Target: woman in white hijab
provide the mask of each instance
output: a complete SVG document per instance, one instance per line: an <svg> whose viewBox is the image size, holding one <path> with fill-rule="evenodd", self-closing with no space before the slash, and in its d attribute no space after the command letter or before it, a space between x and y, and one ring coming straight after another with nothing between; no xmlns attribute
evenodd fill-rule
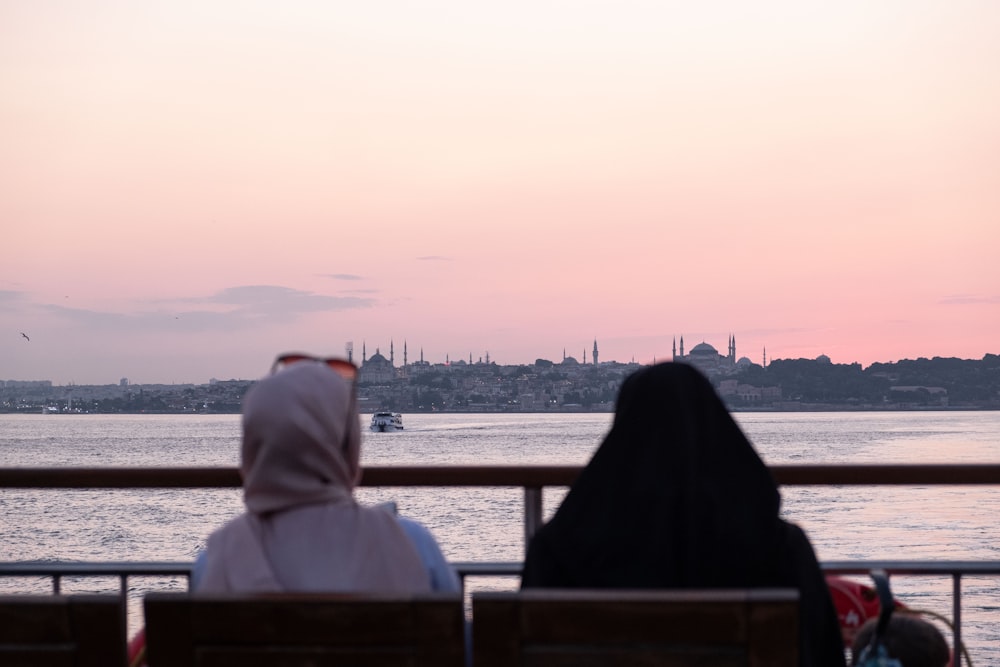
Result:
<svg viewBox="0 0 1000 667"><path fill-rule="evenodd" d="M353 490L360 478L360 428L352 384L336 371L357 372L347 361L315 359L306 355L282 355L275 366L288 365L257 383L243 400L241 467L246 511L212 534L193 576L193 588L200 592L358 592L421 593L433 590L459 591L459 582L428 531L416 522L397 519L392 512L380 506L366 507L354 501Z"/></svg>

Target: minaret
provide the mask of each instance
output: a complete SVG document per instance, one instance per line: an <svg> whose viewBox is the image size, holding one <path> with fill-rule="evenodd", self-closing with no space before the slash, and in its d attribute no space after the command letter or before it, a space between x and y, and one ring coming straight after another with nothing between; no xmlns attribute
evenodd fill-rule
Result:
<svg viewBox="0 0 1000 667"><path fill-rule="evenodd" d="M366 352L366 342L363 341L362 359L362 363L363 365L366 361L367 357Z"/></svg>
<svg viewBox="0 0 1000 667"><path fill-rule="evenodd" d="M423 350L421 346L420 353L420 362L422 366L424 362L424 359Z"/></svg>
<svg viewBox="0 0 1000 667"><path fill-rule="evenodd" d="M767 365L766 358L766 346L764 346L763 349L763 357L762 364L765 369Z"/></svg>
<svg viewBox="0 0 1000 667"><path fill-rule="evenodd" d="M566 360L566 352L564 347L563 352L562 361L565 362Z"/></svg>
<svg viewBox="0 0 1000 667"><path fill-rule="evenodd" d="M394 367L394 348L392 338L390 341L390 365Z"/></svg>
<svg viewBox="0 0 1000 667"><path fill-rule="evenodd" d="M684 356L684 345L683 336L681 336L680 339L680 357L683 358Z"/></svg>
<svg viewBox="0 0 1000 667"><path fill-rule="evenodd" d="M672 358L675 362L677 359L677 342L676 335L673 339L672 348Z"/></svg>
<svg viewBox="0 0 1000 667"><path fill-rule="evenodd" d="M582 362L585 366L586 364L586 348L583 349L582 360Z"/></svg>
<svg viewBox="0 0 1000 667"><path fill-rule="evenodd" d="M598 347L596 338L595 337L592 355L593 365L597 366L599 362L599 358Z"/></svg>

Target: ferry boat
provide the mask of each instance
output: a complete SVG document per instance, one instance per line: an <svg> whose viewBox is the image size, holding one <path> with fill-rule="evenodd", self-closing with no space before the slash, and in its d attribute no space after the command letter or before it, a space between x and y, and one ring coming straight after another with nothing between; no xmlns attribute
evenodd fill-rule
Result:
<svg viewBox="0 0 1000 667"><path fill-rule="evenodd" d="M378 411L373 414L370 426L370 430L376 432L385 432L400 431L404 429L401 414L387 411Z"/></svg>

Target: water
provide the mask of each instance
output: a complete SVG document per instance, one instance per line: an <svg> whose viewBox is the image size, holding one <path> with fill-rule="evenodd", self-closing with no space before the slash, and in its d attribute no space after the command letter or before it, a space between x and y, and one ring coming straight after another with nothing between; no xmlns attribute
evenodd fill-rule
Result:
<svg viewBox="0 0 1000 667"><path fill-rule="evenodd" d="M213 529L242 510L240 490L7 490L0 490L0 560L187 561L194 558ZM908 559L1000 560L997 519L1000 514L1000 487L787 487L782 490L783 514L805 528L821 560ZM949 412L841 413L739 413L735 416L768 464L868 463L994 463L1000 460L1000 412ZM235 415L0 415L0 467L122 467L235 466L239 449L239 417ZM610 414L416 414L404 416L406 431L388 434L363 432L364 465L486 465L585 464L612 423ZM360 489L363 502L396 501L401 512L421 520L435 533L447 557L455 561L518 561L524 556L521 489ZM1000 663L1000 576L963 579L963 633L977 665ZM951 617L951 579L944 577L895 577L892 588L909 605ZM184 589L184 579L133 578L131 596L136 601L146 590ZM82 577L64 582L66 592L116 590L117 583ZM1 591L50 591L48 580L14 578L0 581ZM516 587L516 579L470 580L470 590ZM556 508L565 490L548 489L544 505L547 516ZM138 627L140 604L131 603L130 626Z"/></svg>

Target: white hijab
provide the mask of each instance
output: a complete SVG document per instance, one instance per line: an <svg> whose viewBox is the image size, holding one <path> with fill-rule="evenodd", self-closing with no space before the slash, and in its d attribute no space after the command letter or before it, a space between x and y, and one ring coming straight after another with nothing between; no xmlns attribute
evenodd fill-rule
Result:
<svg viewBox="0 0 1000 667"><path fill-rule="evenodd" d="M244 398L241 472L247 511L209 536L204 572L197 590L211 592L351 592L420 593L430 591L430 579L412 542L389 511L376 507L364 507L355 502L352 491L360 478L360 422L348 383L322 363L302 361L258 382Z"/></svg>

